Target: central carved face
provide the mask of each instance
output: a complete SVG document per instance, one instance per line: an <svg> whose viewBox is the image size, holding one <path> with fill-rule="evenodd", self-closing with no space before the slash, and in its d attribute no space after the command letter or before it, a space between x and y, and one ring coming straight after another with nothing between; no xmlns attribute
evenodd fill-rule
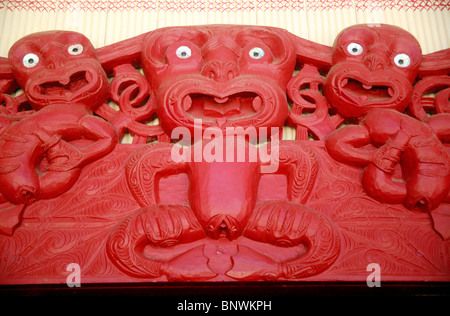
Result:
<svg viewBox="0 0 450 316"><path fill-rule="evenodd" d="M157 113L163 129L170 135L175 127L186 127L193 133L195 119L201 119L203 128L216 127L223 129L230 126L237 127L275 127L284 125L288 112L285 88L295 67L295 47L292 39L287 32L279 29L263 27L231 26L204 26L200 27L181 27L161 29L153 33L147 38L143 55L143 68L157 98Z"/></svg>
<svg viewBox="0 0 450 316"><path fill-rule="evenodd" d="M51 104L81 104L93 110L107 100L109 89L108 81L106 75L97 59L96 51L90 41L83 34L67 31L58 32L43 32L30 35L25 37L14 44L9 53L9 58L15 78L27 96L32 106L37 110Z"/></svg>
<svg viewBox="0 0 450 316"><path fill-rule="evenodd" d="M356 25L346 29L339 34L334 44L332 61L333 66L328 74L324 87L324 94L333 106L337 108L340 114L346 117L359 117L367 113L371 108L389 108L403 112L410 100L412 93L412 88L422 56L420 47L417 41L411 34L400 28L389 25L381 25L370 27L366 25Z"/></svg>

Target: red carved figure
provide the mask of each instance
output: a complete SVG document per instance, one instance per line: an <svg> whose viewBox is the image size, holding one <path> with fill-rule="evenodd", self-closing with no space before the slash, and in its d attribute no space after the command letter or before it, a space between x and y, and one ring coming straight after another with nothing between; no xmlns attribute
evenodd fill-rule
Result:
<svg viewBox="0 0 450 316"><path fill-rule="evenodd" d="M346 126L330 134L326 139L326 144L329 154L337 160L348 164L365 168L361 184L371 196L384 203L402 203L409 209L432 210L438 207L441 203L450 201L448 194L450 187L450 157L444 144L447 140L449 119L446 113L428 118L421 103L421 96L426 92L438 91L449 78L443 75L425 78L416 85L414 96L412 86L418 75L439 75L442 71L436 60L430 68L429 56L422 57L420 46L411 34L397 27L385 25L371 27L359 25L347 28L338 35L333 48L332 66L325 81L324 93L328 100L339 113L350 121L358 118L360 125ZM445 92L436 98L436 109L435 113L445 113L441 108L449 102ZM402 113L408 108L420 121ZM444 52L435 56L445 57L449 54ZM424 58L424 66L420 65Z"/></svg>
<svg viewBox="0 0 450 316"><path fill-rule="evenodd" d="M38 199L47 199L55 197L67 191L77 179L83 166L111 152L117 141L115 132L107 122L92 115L94 110L108 99L108 83L106 75L98 61L93 46L85 36L72 32L47 32L27 36L16 43L10 50L9 60L14 77L26 96L29 102L36 112L19 121L11 122L0 137L0 157L1 161L0 184L0 192L9 201L19 204L28 204Z"/></svg>
<svg viewBox="0 0 450 316"><path fill-rule="evenodd" d="M333 224L322 215L303 206L314 183L316 158L312 151L282 142L280 146L280 172L286 174L291 184L289 202L258 202L257 198L261 161L229 162L224 151L221 161L195 161L196 151L212 146L213 140L198 146L203 140L195 139L195 135L211 129L220 135L223 145L227 141L226 132L228 127L255 128L255 136L260 135L258 128L274 127L277 135L287 118L288 109L285 91L296 63L295 43L289 33L273 28L211 26L213 27L169 28L152 33L145 41L142 64L156 98L156 111L166 134L180 137L176 129L181 127L189 133L188 139L182 139L189 145L193 144L192 162L173 162L171 145L152 145L139 150L128 163L128 182L134 195L143 207L114 231L108 244L111 258L126 272L138 277L158 277L165 274L170 279L210 279L216 275L208 266L201 249L196 246L183 255L184 266L178 266L179 257L165 263L144 257L142 251L144 245L167 247L205 239L237 241L237 249L227 275L232 278L253 280L264 279L298 279L321 273L335 261L339 252L339 237ZM182 205L159 205L155 184L163 176L185 172L189 178L189 207ZM307 252L286 262L278 262L245 245L245 238L282 247L298 248L307 245ZM301 163L312 168L304 179L297 174ZM255 262L257 266L254 271L247 271L247 261ZM244 142L245 151L254 150L254 145ZM185 270L187 262L194 267L189 271ZM201 119L202 126L196 126L195 119ZM235 143L229 150L239 150ZM286 149L289 153L289 159L284 158Z"/></svg>
<svg viewBox="0 0 450 316"><path fill-rule="evenodd" d="M423 55L417 41L410 33L390 25L348 27L338 35L333 47L314 43L281 29L261 26L212 25L163 28L97 49L82 35L74 32L44 32L25 37L12 47L8 58L0 58L0 284L65 283L73 265L81 268L81 283L123 283L182 281L354 281L366 284L369 266L381 266L382 281L450 281L448 246L450 235L450 161L449 96L450 49Z"/></svg>

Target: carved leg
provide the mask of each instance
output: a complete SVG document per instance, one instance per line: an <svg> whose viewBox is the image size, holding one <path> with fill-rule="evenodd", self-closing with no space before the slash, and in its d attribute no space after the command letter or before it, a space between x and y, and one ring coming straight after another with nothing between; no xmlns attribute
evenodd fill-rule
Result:
<svg viewBox="0 0 450 316"><path fill-rule="evenodd" d="M427 119L427 123L433 130L439 138L444 144L449 144L450 142L450 114L437 114L439 115L434 115Z"/></svg>
<svg viewBox="0 0 450 316"><path fill-rule="evenodd" d="M155 278L165 275L171 280L207 280L217 275L209 269L207 263L208 259L203 255L203 246L198 246L168 260L160 260L149 257L144 254L145 247L149 245L164 247L169 247L181 243L188 243L206 236L192 215L190 208L183 206L154 206L141 209L131 216L126 218L113 230L107 242L107 252L111 260L124 272L129 275L142 278Z"/></svg>
<svg viewBox="0 0 450 316"><path fill-rule="evenodd" d="M80 149L83 156L82 160L84 164L91 162L91 161L102 157L110 153L114 149L116 144L118 140L118 136L110 124L102 119L97 117L88 115L82 121L81 125L83 132L83 137L97 141L87 148Z"/></svg>
<svg viewBox="0 0 450 316"><path fill-rule="evenodd" d="M15 204L30 204L39 199L40 191L39 178L36 169L32 154L32 148L30 151L27 144L18 144L17 148L21 145L23 146L23 150L21 153L18 149L17 153L10 157L1 157L2 154L8 154L7 150L0 154L0 191L7 200Z"/></svg>
<svg viewBox="0 0 450 316"><path fill-rule="evenodd" d="M392 180L392 175L380 169L373 164L369 164L365 169L362 181L363 186L368 193L374 198L384 203L403 203L407 196L407 189L405 183L399 181L397 182Z"/></svg>
<svg viewBox="0 0 450 316"><path fill-rule="evenodd" d="M336 228L328 218L301 205L289 202L265 202L257 205L244 233L245 237L258 241L272 244L282 247L294 247L302 244L306 247L306 251L295 258L284 262L277 262L247 247L239 247L239 253L233 257L234 263L233 269L226 274L232 278L249 280L270 279L299 279L319 274L329 268L338 257L340 249L340 239ZM259 262L259 270L245 268L250 260Z"/></svg>
<svg viewBox="0 0 450 316"><path fill-rule="evenodd" d="M81 169L76 169L64 172L59 172L49 171L42 175L39 180L40 182L40 199L50 199L58 196L68 191L75 183L78 179L81 171Z"/></svg>

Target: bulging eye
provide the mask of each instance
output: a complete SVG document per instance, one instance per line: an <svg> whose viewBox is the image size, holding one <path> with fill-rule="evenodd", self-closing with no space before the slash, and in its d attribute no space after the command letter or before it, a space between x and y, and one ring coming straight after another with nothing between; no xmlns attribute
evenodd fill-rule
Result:
<svg viewBox="0 0 450 316"><path fill-rule="evenodd" d="M38 65L39 61L39 57L36 55L32 53L28 53L30 54L25 55L23 59L23 65L28 68L32 68Z"/></svg>
<svg viewBox="0 0 450 316"><path fill-rule="evenodd" d="M80 44L74 44L76 45L71 45L68 49L68 53L71 55L80 55L83 51L84 47Z"/></svg>
<svg viewBox="0 0 450 316"><path fill-rule="evenodd" d="M405 68L409 66L411 62L411 60L409 56L403 53L399 54L397 54L394 58L394 62L398 67Z"/></svg>
<svg viewBox="0 0 450 316"><path fill-rule="evenodd" d="M262 59L260 58L264 57L265 53L263 49L259 47L253 47L249 52L250 57L254 59Z"/></svg>
<svg viewBox="0 0 450 316"><path fill-rule="evenodd" d="M360 44L356 43L350 43L347 47L347 51L352 55L358 55L362 54L363 50L363 48Z"/></svg>
<svg viewBox="0 0 450 316"><path fill-rule="evenodd" d="M181 59L186 59L190 57L191 57L192 53L191 49L187 46L181 46L177 48L176 53L177 57Z"/></svg>

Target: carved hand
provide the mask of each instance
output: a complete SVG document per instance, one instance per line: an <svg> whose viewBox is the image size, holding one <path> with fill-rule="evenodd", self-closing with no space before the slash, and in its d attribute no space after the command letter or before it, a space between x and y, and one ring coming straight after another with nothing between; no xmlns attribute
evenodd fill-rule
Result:
<svg viewBox="0 0 450 316"><path fill-rule="evenodd" d="M269 202L259 204L256 209L245 231L244 235L251 239L270 243L282 247L292 247L308 241L307 235L308 227L318 218L303 206L290 203L278 203Z"/></svg>
<svg viewBox="0 0 450 316"><path fill-rule="evenodd" d="M204 232L194 217L190 213L190 209L185 206L176 206L178 205L169 206L159 205L161 206L150 207L146 208L144 212L139 216L138 220L140 221L146 236L150 244L159 247L170 247L182 243L191 242L205 237Z"/></svg>
<svg viewBox="0 0 450 316"><path fill-rule="evenodd" d="M48 169L50 171L55 171L62 172L72 170L79 167L82 162L82 152L76 147L70 144L63 140L59 140L58 142L48 149L46 155L50 163Z"/></svg>
<svg viewBox="0 0 450 316"><path fill-rule="evenodd" d="M377 150L375 154L373 159L373 163L380 169L389 174L393 174L395 165L400 162L400 158L407 145L409 141L410 137L404 130L399 130L398 134L389 142Z"/></svg>

